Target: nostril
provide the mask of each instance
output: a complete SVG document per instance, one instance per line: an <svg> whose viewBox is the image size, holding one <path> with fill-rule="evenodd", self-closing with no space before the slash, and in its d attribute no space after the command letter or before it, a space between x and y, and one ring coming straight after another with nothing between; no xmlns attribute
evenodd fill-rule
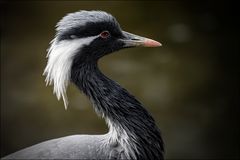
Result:
<svg viewBox="0 0 240 160"><path fill-rule="evenodd" d="M139 40L141 39L133 38L130 40Z"/></svg>

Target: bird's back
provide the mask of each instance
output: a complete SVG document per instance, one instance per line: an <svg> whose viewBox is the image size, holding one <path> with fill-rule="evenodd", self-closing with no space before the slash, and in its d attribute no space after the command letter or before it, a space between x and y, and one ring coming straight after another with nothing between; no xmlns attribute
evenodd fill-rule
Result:
<svg viewBox="0 0 240 160"><path fill-rule="evenodd" d="M72 135L74 136L69 136L55 139L43 142L16 152L5 157L2 159L106 159L110 158L106 155L106 151L103 148L105 139L103 135Z"/></svg>

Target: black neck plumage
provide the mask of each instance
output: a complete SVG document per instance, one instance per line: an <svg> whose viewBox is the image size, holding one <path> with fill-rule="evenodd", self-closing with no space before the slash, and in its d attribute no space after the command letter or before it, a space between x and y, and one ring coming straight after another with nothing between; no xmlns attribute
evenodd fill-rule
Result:
<svg viewBox="0 0 240 160"><path fill-rule="evenodd" d="M154 121L152 117L145 109L139 101L135 99L135 97L128 93L128 91L123 88L118 84L112 80L108 78L98 69L97 62L92 62L90 63L73 63L72 68L71 75L71 79L75 85L89 97L93 104L94 108L98 114L104 118L111 123L111 126L117 129L122 129L125 133L129 134L130 139L131 143L135 143L136 148L138 151L137 158L156 159L163 159L163 142L161 137L160 132ZM117 131L120 135L117 137L121 138L121 131Z"/></svg>

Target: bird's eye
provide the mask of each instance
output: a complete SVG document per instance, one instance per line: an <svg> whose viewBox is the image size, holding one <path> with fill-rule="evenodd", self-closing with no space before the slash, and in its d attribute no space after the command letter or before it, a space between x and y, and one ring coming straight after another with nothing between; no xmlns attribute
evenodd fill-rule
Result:
<svg viewBox="0 0 240 160"><path fill-rule="evenodd" d="M100 37L104 39L108 38L110 35L111 34L107 31L104 31L100 33Z"/></svg>

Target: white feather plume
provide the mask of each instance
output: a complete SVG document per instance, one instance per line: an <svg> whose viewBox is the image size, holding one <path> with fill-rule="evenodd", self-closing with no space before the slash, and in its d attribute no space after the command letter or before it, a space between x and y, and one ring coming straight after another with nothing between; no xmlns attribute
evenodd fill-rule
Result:
<svg viewBox="0 0 240 160"><path fill-rule="evenodd" d="M45 69L43 75L47 76L46 77L45 82L46 80L46 85L54 85L53 92L57 97L58 100L63 99L64 103L65 109L67 109L68 103L68 101L66 93L68 85L70 81L72 64L75 54L81 54L81 49L83 45L87 45L91 43L97 36L92 36L90 37L77 39L57 41L56 38L51 41L51 45L48 51L47 57L48 61Z"/></svg>

